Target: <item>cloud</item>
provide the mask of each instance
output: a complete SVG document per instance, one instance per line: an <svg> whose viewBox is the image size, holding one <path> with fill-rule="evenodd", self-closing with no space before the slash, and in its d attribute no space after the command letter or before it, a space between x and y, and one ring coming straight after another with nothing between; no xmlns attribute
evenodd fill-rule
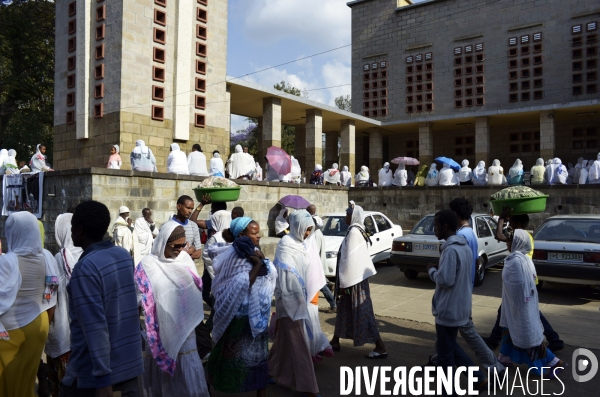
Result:
<svg viewBox="0 0 600 397"><path fill-rule="evenodd" d="M335 106L334 98L343 95L350 95L352 86L344 84L351 84L351 67L347 64L336 61L326 63L322 67L322 71L323 81L325 82L325 86L330 87L334 87L327 90L330 96L328 104L332 106ZM335 87L340 85L341 87Z"/></svg>
<svg viewBox="0 0 600 397"><path fill-rule="evenodd" d="M253 40L265 44L269 44L288 39L300 40L317 48L326 49L337 47L351 43L351 10L343 0L253 0L239 2L243 9L239 11L245 13L244 24L244 33Z"/></svg>

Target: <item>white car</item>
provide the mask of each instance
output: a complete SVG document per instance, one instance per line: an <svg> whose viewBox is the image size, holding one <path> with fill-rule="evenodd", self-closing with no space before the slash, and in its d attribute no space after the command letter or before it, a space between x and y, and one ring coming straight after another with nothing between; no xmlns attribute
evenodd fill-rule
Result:
<svg viewBox="0 0 600 397"><path fill-rule="evenodd" d="M371 236L372 244L369 248L371 258L374 263L388 259L391 252L392 243L395 237L402 237L402 228L398 225L393 224L386 216L378 212L365 211L363 222L365 229ZM328 214L323 217L323 226L322 231L325 238L327 268L325 273L326 277L335 277L338 251L346 234L348 226L345 221L346 216L345 212Z"/></svg>

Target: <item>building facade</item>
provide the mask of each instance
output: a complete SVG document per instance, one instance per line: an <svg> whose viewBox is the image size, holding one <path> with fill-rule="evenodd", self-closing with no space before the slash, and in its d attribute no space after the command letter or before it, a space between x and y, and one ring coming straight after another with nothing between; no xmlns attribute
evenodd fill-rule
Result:
<svg viewBox="0 0 600 397"><path fill-rule="evenodd" d="M229 149L229 97L226 86L227 36L228 0L109 0L84 1L56 0L55 114L54 167L60 169L79 167L105 166L113 144L120 145L125 170L129 167L129 154L138 139L143 139L155 154L159 171L165 171L170 142L178 142L182 150L189 151L194 143L200 143L206 152L218 149L227 156Z"/></svg>
<svg viewBox="0 0 600 397"><path fill-rule="evenodd" d="M381 121L381 125L356 137L356 164L368 164L372 171L381 167L382 163L398 156L418 157L424 165L439 156L448 156L460 161L467 158L472 166L483 159L488 166L493 159L499 159L507 170L519 157L527 169L534 165L536 159L558 157L574 164L578 158L595 159L600 147L599 39L600 5L596 0L565 1L561 0L431 0L413 4L405 0L359 0L348 3L352 10L352 86L353 112Z"/></svg>

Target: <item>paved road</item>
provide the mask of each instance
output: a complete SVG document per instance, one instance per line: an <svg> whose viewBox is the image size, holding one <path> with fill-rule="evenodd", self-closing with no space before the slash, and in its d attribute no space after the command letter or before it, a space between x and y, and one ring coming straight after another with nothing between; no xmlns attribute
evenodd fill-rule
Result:
<svg viewBox="0 0 600 397"><path fill-rule="evenodd" d="M333 358L316 365L315 370L322 397L340 396L340 366L364 366L371 370L376 366L406 367L421 366L434 351L435 333L431 311L431 299L434 286L424 274L419 276L417 280L407 280L396 267L379 264L377 268L378 274L371 279L371 291L380 331L389 351L389 357L385 360L368 360L363 358L374 346L353 347L349 341L342 341L342 350ZM600 340L597 329L600 322L600 291L581 287L558 286L549 284L544 286L540 298L542 309L550 322L560 334L567 346L557 354L570 364L574 349L580 346L590 348L600 358ZM501 298L501 276L499 268L490 270L483 285L474 290L473 317L478 330L484 334L491 330ZM597 395L600 384L600 373L588 383L578 383L574 381L570 367L559 375L562 383L556 380L543 382L543 393L577 397L587 395ZM480 393L480 395L514 395L519 396L540 395L539 380L530 379L527 385L529 391L516 388L511 391L506 389ZM268 389L269 396L298 397L302 394L272 384ZM336 316L321 312L321 322L324 332L332 337ZM509 369L509 378L512 386L516 369ZM524 380L527 368L519 365L520 372ZM321 296L320 307L328 307L325 299ZM219 397L227 395L213 391L213 396ZM381 395L378 382L375 396ZM254 393L245 393L238 396L254 396ZM367 395L363 384L362 395Z"/></svg>

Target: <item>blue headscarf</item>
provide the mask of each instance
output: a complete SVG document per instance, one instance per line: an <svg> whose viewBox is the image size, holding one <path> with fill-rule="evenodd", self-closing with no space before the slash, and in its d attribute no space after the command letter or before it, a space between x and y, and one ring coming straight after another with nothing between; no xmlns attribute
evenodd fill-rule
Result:
<svg viewBox="0 0 600 397"><path fill-rule="evenodd" d="M238 240L240 233L241 233L245 230L252 221L252 219L248 217L239 217L231 221L230 228L230 229L233 235L234 239Z"/></svg>

